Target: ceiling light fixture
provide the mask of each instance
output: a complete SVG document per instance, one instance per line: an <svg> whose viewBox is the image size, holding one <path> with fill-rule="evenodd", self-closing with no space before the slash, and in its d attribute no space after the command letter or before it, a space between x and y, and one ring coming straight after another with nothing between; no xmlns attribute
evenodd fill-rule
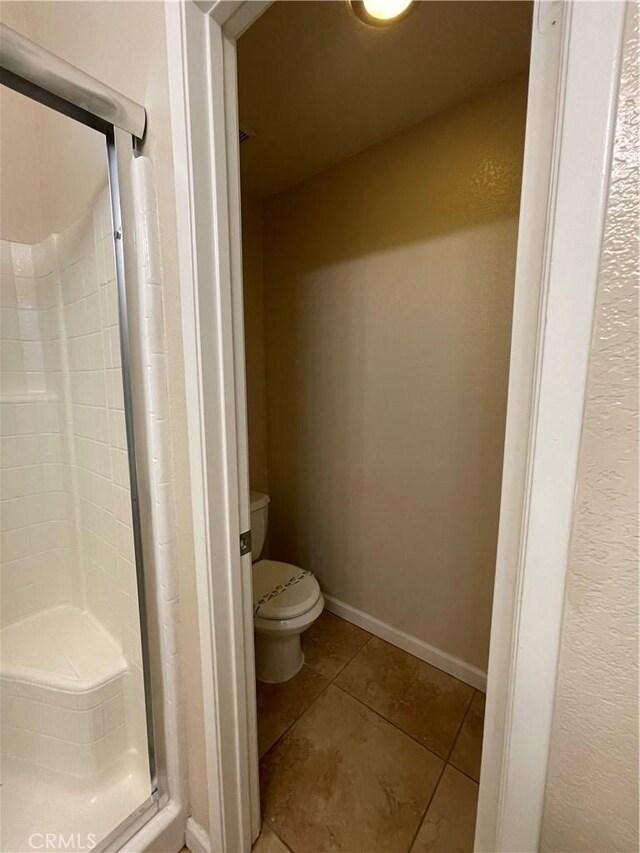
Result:
<svg viewBox="0 0 640 853"><path fill-rule="evenodd" d="M413 0L347 0L348 4L360 20L372 26L384 27L394 23L405 17L412 9L415 4Z"/></svg>

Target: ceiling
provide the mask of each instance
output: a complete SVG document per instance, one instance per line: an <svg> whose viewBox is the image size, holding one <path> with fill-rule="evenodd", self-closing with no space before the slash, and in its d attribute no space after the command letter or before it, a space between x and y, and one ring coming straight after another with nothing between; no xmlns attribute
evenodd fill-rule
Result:
<svg viewBox="0 0 640 853"><path fill-rule="evenodd" d="M241 144L242 190L260 198L279 192L413 125L448 106L471 97L529 68L532 3L484 0L423 0L407 18L388 28L374 28L361 23L342 0L280 0L274 3L238 41L238 63L240 127L253 135Z"/></svg>

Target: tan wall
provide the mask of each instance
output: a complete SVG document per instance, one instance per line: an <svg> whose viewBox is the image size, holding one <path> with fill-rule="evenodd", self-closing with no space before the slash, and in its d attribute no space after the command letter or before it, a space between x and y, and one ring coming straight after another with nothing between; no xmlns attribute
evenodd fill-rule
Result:
<svg viewBox="0 0 640 853"><path fill-rule="evenodd" d="M3 239L16 243L36 244L46 236L42 221L39 158L36 129L36 113L33 103L24 104L21 96L2 86L0 90L0 108L3 117L0 128L0 221L2 228Z"/></svg>
<svg viewBox="0 0 640 853"><path fill-rule="evenodd" d="M244 297L245 351L250 482L252 489L268 493L266 386L264 315L264 291L262 237L262 212L260 202L243 195L242 204L243 293Z"/></svg>
<svg viewBox="0 0 640 853"><path fill-rule="evenodd" d="M325 592L472 665L486 668L499 504L514 271L526 100L526 80L520 76L479 99L458 105L264 203L263 237L266 313L271 556L299 563L316 573Z"/></svg>
<svg viewBox="0 0 640 853"><path fill-rule="evenodd" d="M172 481L176 505L177 561L180 576L182 661L184 680L183 704L187 718L191 811L202 825L207 826L205 764L197 616L193 564L193 532L191 514L181 326L180 294L178 285L176 229L164 13L164 2L104 2L100 0L72 2L44 2L20 2L33 29L25 33L45 47L144 105L147 109L148 125L142 151L153 161L157 182L161 256L166 299L165 322L168 352L169 390L172 452ZM2 20L20 29L14 2L2 4Z"/></svg>
<svg viewBox="0 0 640 853"><path fill-rule="evenodd" d="M629 4L624 60L608 206L591 351L570 560L541 848L548 851L638 851L638 562L638 284L638 164L639 90L638 7Z"/></svg>
<svg viewBox="0 0 640 853"><path fill-rule="evenodd" d="M3 86L0 90L0 102L3 120L0 124L0 218L4 240L36 244L52 233L60 233L74 224L80 212L90 208L105 181L105 155L102 135L72 121L62 121L56 113ZM42 18L40 8L29 2L1 2L0 17L4 23L21 33L37 41Z"/></svg>

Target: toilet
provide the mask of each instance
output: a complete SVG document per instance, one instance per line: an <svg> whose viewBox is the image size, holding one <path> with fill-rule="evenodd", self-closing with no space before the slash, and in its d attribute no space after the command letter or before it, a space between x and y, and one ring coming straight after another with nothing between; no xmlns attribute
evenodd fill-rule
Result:
<svg viewBox="0 0 640 853"><path fill-rule="evenodd" d="M311 572L287 563L259 558L264 546L267 528L269 496L252 490L250 496L252 549L253 603L255 638L256 675L261 682L278 683L291 679L302 667L304 660L300 636L320 615L324 608L324 599L317 581Z"/></svg>

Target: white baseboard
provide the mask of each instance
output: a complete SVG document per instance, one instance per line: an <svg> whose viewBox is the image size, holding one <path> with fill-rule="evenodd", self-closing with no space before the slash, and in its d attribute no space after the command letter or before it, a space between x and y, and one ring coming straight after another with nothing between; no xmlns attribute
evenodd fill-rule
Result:
<svg viewBox="0 0 640 853"><path fill-rule="evenodd" d="M378 637L451 675L477 689L486 692L487 674L478 668L386 623L335 598L325 595L326 609Z"/></svg>
<svg viewBox="0 0 640 853"><path fill-rule="evenodd" d="M186 824L185 839L185 845L191 853L211 853L210 839L204 828L191 817L189 817Z"/></svg>

